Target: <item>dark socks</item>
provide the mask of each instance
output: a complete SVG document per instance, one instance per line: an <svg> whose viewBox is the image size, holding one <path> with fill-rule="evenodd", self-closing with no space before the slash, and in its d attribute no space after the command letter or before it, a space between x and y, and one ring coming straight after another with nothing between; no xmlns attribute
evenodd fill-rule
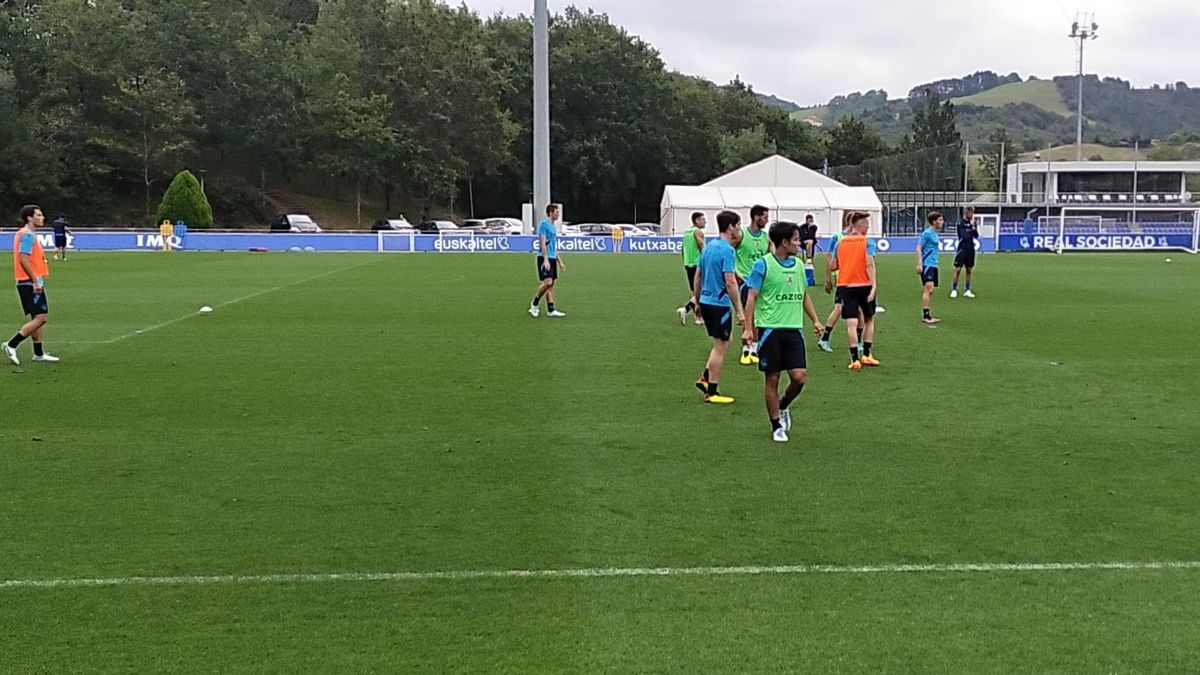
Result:
<svg viewBox="0 0 1200 675"><path fill-rule="evenodd" d="M33 348L35 356L40 357L44 356L44 351L42 342L33 342Z"/></svg>
<svg viewBox="0 0 1200 675"><path fill-rule="evenodd" d="M868 357L871 355L872 343L870 342L863 342L863 356Z"/></svg>
<svg viewBox="0 0 1200 675"><path fill-rule="evenodd" d="M540 303L540 296L535 296L532 301L531 306L534 307L538 307Z"/></svg>
<svg viewBox="0 0 1200 675"><path fill-rule="evenodd" d="M707 395L714 396L718 394L718 383L709 381L707 387Z"/></svg>
<svg viewBox="0 0 1200 675"><path fill-rule="evenodd" d="M924 309L923 310L923 318L927 319L931 318L931 314L930 309L926 308Z"/></svg>
<svg viewBox="0 0 1200 675"><path fill-rule="evenodd" d="M548 312L554 312L555 310L555 304L552 302L547 301L547 308Z"/></svg>
<svg viewBox="0 0 1200 675"><path fill-rule="evenodd" d="M822 339L822 341L828 342L832 336L833 327L827 327L824 332Z"/></svg>
<svg viewBox="0 0 1200 675"><path fill-rule="evenodd" d="M780 410L788 410L790 406L800 395L804 387L804 383L794 383L789 385L783 397L780 401Z"/></svg>
<svg viewBox="0 0 1200 675"><path fill-rule="evenodd" d="M690 301L684 306L685 312L690 312L694 313L695 311L695 304Z"/></svg>
<svg viewBox="0 0 1200 675"><path fill-rule="evenodd" d="M856 345L849 348L850 356L851 354L852 362L859 360L857 345Z"/></svg>
<svg viewBox="0 0 1200 675"><path fill-rule="evenodd" d="M780 429L782 425L781 424L780 419L776 418L771 420L772 430L774 431Z"/></svg>
<svg viewBox="0 0 1200 675"><path fill-rule="evenodd" d="M26 336L22 336L19 332L8 342L8 346L13 349L16 349L26 338Z"/></svg>

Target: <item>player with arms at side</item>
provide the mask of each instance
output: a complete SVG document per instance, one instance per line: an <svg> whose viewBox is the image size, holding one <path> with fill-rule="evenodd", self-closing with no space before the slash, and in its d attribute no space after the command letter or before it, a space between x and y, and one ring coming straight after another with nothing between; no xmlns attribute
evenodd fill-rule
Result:
<svg viewBox="0 0 1200 675"><path fill-rule="evenodd" d="M771 252L771 242L765 228L769 220L769 208L756 204L750 211L751 218L749 227L743 230L740 242L734 242L736 249L736 272L740 286L740 296L742 304L745 305L747 289L744 282L751 272L755 262ZM752 339L748 341L744 339L740 361L743 366L758 362L756 334Z"/></svg>
<svg viewBox="0 0 1200 675"><path fill-rule="evenodd" d="M839 271L838 284L842 295L843 307L842 318L846 321L851 362L848 369L855 371L861 370L862 366L878 367L881 363L871 355L874 340L877 286L875 259L875 243L867 237L868 225L868 214L854 211L851 215L851 233L839 239L833 263L835 269ZM857 341L860 316L863 324L863 344L861 356Z"/></svg>
<svg viewBox="0 0 1200 675"><path fill-rule="evenodd" d="M60 216L52 222L52 227L54 239L55 249L53 256L56 260L60 258L65 261L67 256L67 251L69 240L68 235L72 234L69 221L64 216Z"/></svg>
<svg viewBox="0 0 1200 675"><path fill-rule="evenodd" d="M735 402L733 398L720 395L718 385L725 356L730 344L735 316L742 325L746 325L735 269L735 243L742 235L739 215L731 211L721 211L717 217L720 238L707 245L701 255L694 283L692 302L697 305L713 343L705 368L696 385L704 395L706 403L727 404Z"/></svg>
<svg viewBox="0 0 1200 675"><path fill-rule="evenodd" d="M811 298L806 292L807 282L802 272L804 268L797 257L802 252L801 227L791 222L780 222L771 226L770 235L774 252L757 261L746 281L749 290L745 312L752 323L745 326L742 337L753 336L755 327L759 333L759 370L765 374L765 404L772 427L772 438L777 442L787 442L791 425L790 405L800 396L806 381L806 354L803 336L803 320L806 313L819 336L823 332ZM782 399L777 391L782 372L788 372L789 383Z"/></svg>
<svg viewBox="0 0 1200 675"><path fill-rule="evenodd" d="M48 320L48 301L43 283L49 272L43 248L37 238L37 230L44 225L44 215L40 207L27 204L20 212L21 228L14 234L13 245L14 274L23 312L31 318L3 347L4 353L14 365L21 365L16 349L25 339L33 338L34 362L59 362L58 358L45 352L43 345L43 330Z"/></svg>
<svg viewBox="0 0 1200 675"><path fill-rule="evenodd" d="M567 316L555 308L554 289L560 269L565 270L565 264L557 255L557 232L554 222L559 218L559 206L552 204L546 207L547 218L540 223L537 230L538 241L537 258L538 272L540 283L529 309L530 315L536 318L540 315L539 303L544 295L547 301L547 316L555 318Z"/></svg>
<svg viewBox="0 0 1200 675"><path fill-rule="evenodd" d="M958 243L958 249L954 263L951 298L957 298L960 273L965 266L966 272L964 297L975 298L972 288L973 270L976 258L976 247L979 236L978 231L974 223L974 207L967 207L963 212L963 217L957 227Z"/></svg>
<svg viewBox="0 0 1200 675"><path fill-rule="evenodd" d="M692 228L685 233L682 238L682 251L685 273L688 281L689 295L689 300L686 305L675 310L682 325L686 325L688 312L693 313L697 325L703 325L703 319L696 313L696 307L690 299L694 283L694 278L705 243L706 215L700 212L694 212L691 216Z"/></svg>
<svg viewBox="0 0 1200 675"><path fill-rule="evenodd" d="M931 315L931 300L934 290L938 286L939 280L938 258L940 247L940 241L938 234L944 224L944 218L941 213L934 211L927 216L928 226L923 232L920 238L916 253L917 272L923 284L922 305L923 316L922 321L928 325L935 325L941 321Z"/></svg>

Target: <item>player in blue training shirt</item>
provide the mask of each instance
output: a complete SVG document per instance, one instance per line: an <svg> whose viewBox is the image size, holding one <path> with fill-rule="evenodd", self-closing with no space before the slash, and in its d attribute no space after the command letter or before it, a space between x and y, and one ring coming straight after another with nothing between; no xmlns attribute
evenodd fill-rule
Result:
<svg viewBox="0 0 1200 675"><path fill-rule="evenodd" d="M940 246L940 241L938 233L944 225L944 216L935 210L928 215L928 226L922 233L916 253L917 261L917 270L923 285L922 305L923 313L923 323L930 325L935 325L941 321L932 316L930 306L933 293L939 282L938 258Z"/></svg>
<svg viewBox="0 0 1200 675"><path fill-rule="evenodd" d="M537 229L537 266L540 283L529 309L530 315L536 318L540 313L539 305L542 297L546 296L548 316L555 318L566 317L565 313L557 310L555 306L554 289L560 268L565 270L565 264L557 255L557 231L554 224L560 214L558 205L552 204L546 207L547 218L540 223Z"/></svg>
<svg viewBox="0 0 1200 675"><path fill-rule="evenodd" d="M706 402L712 404L727 404L735 402L733 398L721 395L718 390L718 384L727 350L732 336L734 319L746 326L736 271L736 255L734 243L742 236L740 215L731 211L722 211L716 216L720 238L706 245L701 255L694 282L692 302L697 306L700 315L713 342L704 370L696 385L704 395Z"/></svg>

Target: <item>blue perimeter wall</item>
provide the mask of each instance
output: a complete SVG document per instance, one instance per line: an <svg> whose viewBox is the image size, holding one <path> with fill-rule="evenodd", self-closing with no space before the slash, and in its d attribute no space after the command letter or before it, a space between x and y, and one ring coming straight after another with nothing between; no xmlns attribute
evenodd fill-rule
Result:
<svg viewBox="0 0 1200 675"><path fill-rule="evenodd" d="M275 233L188 232L183 237L172 237L172 244L178 249L198 251L242 251L258 248L274 251L287 251L297 248L322 252L379 252L381 248L378 233L331 233L309 234ZM382 252L411 253L463 252L534 253L538 244L534 236L458 235L412 235L396 233L382 237ZM1193 242L1190 234L1145 235L1141 234L1072 234L1067 236L1064 248L1074 250L1115 251L1190 248ZM162 238L157 232L80 230L69 238L69 249L103 251L158 250L162 245ZM1040 252L1058 249L1058 236L1013 234L980 241L980 253L993 253L997 251ZM681 237L631 237L621 241L621 253L680 254ZM609 237L591 236L564 236L559 238L558 250L565 253L614 253L615 241ZM875 237L879 253L915 253L919 237ZM955 252L956 240L952 237L942 237L941 252ZM53 249L53 235L42 231L38 236L46 249ZM828 238L821 238L817 244L822 251L828 247Z"/></svg>

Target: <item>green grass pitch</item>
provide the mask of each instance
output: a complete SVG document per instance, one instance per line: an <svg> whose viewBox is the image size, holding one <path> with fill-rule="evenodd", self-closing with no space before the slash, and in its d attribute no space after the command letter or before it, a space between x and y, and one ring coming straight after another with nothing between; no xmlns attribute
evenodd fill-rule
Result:
<svg viewBox="0 0 1200 675"><path fill-rule="evenodd" d="M1200 390L1195 335L1200 307L1200 259L1159 255L982 256L974 300L948 300L949 269L935 299L936 330L919 324L919 288L911 256L881 257L880 369L850 374L843 331L831 356L810 348L809 386L796 406L791 444L771 443L758 374L730 358L721 389L739 400L730 407L705 407L692 385L709 347L701 327L679 325L673 311L685 298L679 260L669 256L569 256L558 294L566 320L533 319L524 312L535 285L532 255L87 254L53 266L47 344L64 362L0 369L0 670L7 672L1101 672L1198 671L1200 568L1003 572L880 572L565 578L512 577L47 587L10 582L85 578L653 567L1200 561ZM4 304L5 336L19 324L16 293Z"/></svg>

